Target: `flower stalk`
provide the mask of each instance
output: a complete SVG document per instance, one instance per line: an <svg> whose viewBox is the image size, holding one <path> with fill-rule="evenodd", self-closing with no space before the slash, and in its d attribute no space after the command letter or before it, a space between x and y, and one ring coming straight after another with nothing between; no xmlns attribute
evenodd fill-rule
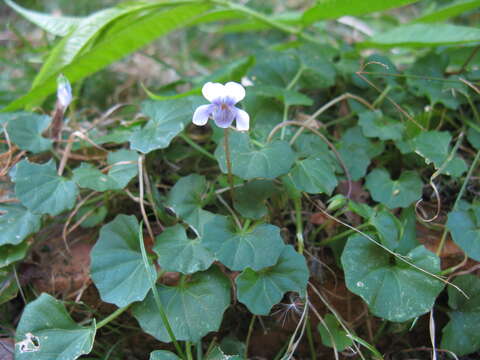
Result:
<svg viewBox="0 0 480 360"><path fill-rule="evenodd" d="M227 174L230 189L230 193L232 204L233 207L234 199L234 186L233 179L232 166L230 153L229 142L229 129L225 127L224 132L224 148L226 156Z"/></svg>

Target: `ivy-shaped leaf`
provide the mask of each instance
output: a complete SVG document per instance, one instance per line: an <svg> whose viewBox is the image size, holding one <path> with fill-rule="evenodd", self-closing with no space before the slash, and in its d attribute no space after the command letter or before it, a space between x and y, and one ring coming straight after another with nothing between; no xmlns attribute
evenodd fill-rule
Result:
<svg viewBox="0 0 480 360"><path fill-rule="evenodd" d="M379 109L375 111L366 111L359 114L359 124L361 127L365 136L372 138L378 138L382 140L401 140L405 127L403 123L397 120L388 117L384 115Z"/></svg>
<svg viewBox="0 0 480 360"><path fill-rule="evenodd" d="M15 245L19 244L27 237L31 234L37 232L41 226L41 216L32 213L26 208L19 204L0 204L0 229L0 245L10 244Z"/></svg>
<svg viewBox="0 0 480 360"><path fill-rule="evenodd" d="M404 171L401 175L398 180L391 180L389 173L384 169L375 169L366 176L366 187L374 200L383 204L391 209L399 207L406 207L421 198L423 185L421 180L415 171Z"/></svg>
<svg viewBox="0 0 480 360"><path fill-rule="evenodd" d="M415 152L424 158L427 164L433 163L436 169L439 169L447 159L451 150L450 145L452 138L450 132L430 131L421 133L412 140ZM467 169L467 165L463 159L457 156L453 157L441 172L441 173L455 177L461 176Z"/></svg>
<svg viewBox="0 0 480 360"><path fill-rule="evenodd" d="M298 190L313 194L324 193L331 195L338 183L337 178L335 175L335 168L331 163L323 157L309 157L295 163L295 165L288 175L294 185Z"/></svg>
<svg viewBox="0 0 480 360"><path fill-rule="evenodd" d="M280 234L280 228L269 224L262 224L255 227L251 230L234 231L227 218L220 217L213 223L207 223L202 241L205 247L209 249L214 254L216 258L231 270L236 271L243 270L248 267L257 271L272 265L276 263L285 246Z"/></svg>
<svg viewBox="0 0 480 360"><path fill-rule="evenodd" d="M138 156L136 152L125 149L109 153L107 162L109 166L108 174L104 174L98 169L87 163L82 163L81 166L73 171L73 178L78 185L83 188L88 188L96 191L119 190L125 188L132 178L138 174Z"/></svg>
<svg viewBox="0 0 480 360"><path fill-rule="evenodd" d="M180 133L189 122L191 122L194 111L202 102L201 98L197 97L187 98L158 101L143 101L141 112L150 118L146 125L141 129L132 134L130 141L132 149L146 154L154 150L168 147L172 139Z"/></svg>
<svg viewBox="0 0 480 360"><path fill-rule="evenodd" d="M150 288L149 275L145 267L142 257L138 235L139 228L139 224L135 216L129 216L120 214L112 221L101 228L99 238L91 252L91 264L90 269L91 277L100 294L103 301L115 304L119 307L123 307L133 302L143 300L147 294ZM150 272L155 273L155 267L150 263Z"/></svg>
<svg viewBox="0 0 480 360"><path fill-rule="evenodd" d="M16 165L16 169L15 174L12 180L15 182L15 191L16 195L21 201L32 213L43 214L57 215L64 211L72 208L75 203L78 190L74 182L63 177L57 175L55 163L52 158L48 163L42 164L30 163L26 158Z"/></svg>
<svg viewBox="0 0 480 360"><path fill-rule="evenodd" d="M20 149L29 151L35 153L46 151L51 148L52 140L42 137L42 133L47 129L50 124L51 120L50 116L24 112L19 112L10 114L7 128L8 134L12 142L16 144Z"/></svg>
<svg viewBox="0 0 480 360"><path fill-rule="evenodd" d="M96 331L95 320L89 327L84 327L80 326L74 322L66 310L62 302L45 293L43 293L35 300L26 306L16 330L16 334L15 359L24 360L50 360L54 359L73 360L84 354L88 354L92 349Z"/></svg>
<svg viewBox="0 0 480 360"><path fill-rule="evenodd" d="M449 231L451 232L453 241L471 258L480 262L480 204L474 204L468 209L458 209L453 211L448 214L448 219L446 225Z"/></svg>
<svg viewBox="0 0 480 360"><path fill-rule="evenodd" d="M153 249L158 256L158 262L163 270L170 271L180 272L184 274L189 274L208 269L215 259L212 253L204 246L203 242L200 238L192 239L188 238L185 230L180 224L165 229L156 239Z"/></svg>
<svg viewBox="0 0 480 360"><path fill-rule="evenodd" d="M454 279L453 284L464 290L470 299L466 298L453 287L448 287L449 305L453 310L449 313L450 321L442 330L443 335L442 337L441 348L449 350L453 352L458 356L466 355L475 352L480 348L480 279L473 275L462 275Z"/></svg>
<svg viewBox="0 0 480 360"><path fill-rule="evenodd" d="M241 273L236 279L237 289L237 294L239 301L246 305L249 310L254 314L259 315L268 315L272 306L278 303L286 292L291 291L295 291L302 294L305 292L309 274L305 259L302 255L298 254L290 244L284 247L277 262L274 266L261 270L258 272L248 268Z"/></svg>
<svg viewBox="0 0 480 360"><path fill-rule="evenodd" d="M294 160L294 154L287 142L278 140L268 143L257 150L250 140L248 134L239 132L230 132L229 137L229 146L231 154L232 170L233 174L243 179L264 178L273 179L288 172ZM224 149L224 139L222 139L215 152L215 156L223 173L227 173L226 157Z"/></svg>
<svg viewBox="0 0 480 360"><path fill-rule="evenodd" d="M230 282L215 265L209 271L196 273L187 281L182 281L176 286L157 285L157 289L167 317L177 340L196 342L211 331L217 331L221 323L224 312L230 303ZM171 340L164 326L158 311L152 292L150 292L145 300L133 306L133 314L140 324L143 330L163 342L170 342Z"/></svg>
<svg viewBox="0 0 480 360"><path fill-rule="evenodd" d="M432 307L436 298L443 288L442 282L427 274L393 257L383 249L361 235L354 235L349 238L342 254L341 259L345 274L346 283L349 290L363 298L374 315L381 317L390 321L402 322L423 314L429 311ZM422 246L418 246L407 254L409 262L431 273L436 274L440 273L440 262L438 257Z"/></svg>

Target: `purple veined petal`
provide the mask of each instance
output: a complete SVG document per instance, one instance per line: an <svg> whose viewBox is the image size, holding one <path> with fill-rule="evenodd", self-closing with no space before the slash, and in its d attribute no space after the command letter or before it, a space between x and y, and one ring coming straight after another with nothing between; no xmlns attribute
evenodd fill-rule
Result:
<svg viewBox="0 0 480 360"><path fill-rule="evenodd" d="M214 109L214 105L209 104L207 105L198 106L193 115L193 119L192 120L194 124L200 126L204 126L208 121L208 120Z"/></svg>
<svg viewBox="0 0 480 360"><path fill-rule="evenodd" d="M229 82L225 84L224 95L224 97L230 99L234 103L230 105L233 105L244 99L245 95L245 91L244 87L240 84L235 82Z"/></svg>
<svg viewBox="0 0 480 360"><path fill-rule="evenodd" d="M209 82L202 87L202 93L205 98L209 101L213 103L220 103L224 97L225 93L225 86L219 83L215 83Z"/></svg>
<svg viewBox="0 0 480 360"><path fill-rule="evenodd" d="M213 119L218 127L223 128L228 128L232 123L234 119L237 115L237 111L238 109L233 106L228 106L224 104L220 105L221 106L214 105L215 107L213 113Z"/></svg>
<svg viewBox="0 0 480 360"><path fill-rule="evenodd" d="M249 115L246 111L237 108L236 121L236 126L237 130L242 131L248 131L249 129L249 123L250 119Z"/></svg>

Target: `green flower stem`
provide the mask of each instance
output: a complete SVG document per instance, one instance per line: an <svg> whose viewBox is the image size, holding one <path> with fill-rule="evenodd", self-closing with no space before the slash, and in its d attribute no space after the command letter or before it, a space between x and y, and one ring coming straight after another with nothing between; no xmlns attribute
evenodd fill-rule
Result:
<svg viewBox="0 0 480 360"><path fill-rule="evenodd" d="M296 83L297 83L304 71L304 67L303 64L302 64L293 78L287 86L286 89L289 90L294 87ZM284 105L283 118L283 122L287 121L288 117L289 105L285 104ZM286 131L286 127L282 127L280 139L283 140L285 136Z"/></svg>
<svg viewBox="0 0 480 360"><path fill-rule="evenodd" d="M248 349L251 337L253 331L253 327L256 319L256 315L253 315L250 322L248 330L246 339L245 344L244 358L247 359L248 359Z"/></svg>
<svg viewBox="0 0 480 360"><path fill-rule="evenodd" d="M480 150L479 150L476 155L471 165L464 181L455 201L453 208L454 211L457 207L459 202L463 196L464 193L466 189L466 187L480 159ZM437 256L440 256L446 241L447 235L449 231L448 231L447 227L445 227L438 247L436 252Z"/></svg>
<svg viewBox="0 0 480 360"><path fill-rule="evenodd" d="M197 342L196 347L196 356L197 360L202 360L203 356L202 351L202 341L201 339Z"/></svg>
<svg viewBox="0 0 480 360"><path fill-rule="evenodd" d="M297 249L298 253L303 254L304 246L303 230L302 213L301 214L302 209L301 198L296 198L292 201L294 201L295 214L296 226L296 234L298 243L298 247Z"/></svg>
<svg viewBox="0 0 480 360"><path fill-rule="evenodd" d="M120 308L119 308L111 314L96 324L96 330L100 329L101 328L109 323L115 319L127 310L130 306L130 304L124 307Z"/></svg>
<svg viewBox="0 0 480 360"><path fill-rule="evenodd" d="M156 274L152 273L149 263L143 239L143 221L139 227L139 231L138 235L139 239L142 256L144 265L147 271L151 285L152 292L161 318L167 332L176 349L177 353L182 359L186 359L185 354L176 339L165 312L158 293L156 285Z"/></svg>
<svg viewBox="0 0 480 360"><path fill-rule="evenodd" d="M312 360L316 360L317 359L315 347L313 339L313 335L312 333L310 317L307 317L307 325L306 330L308 342Z"/></svg>
<svg viewBox="0 0 480 360"><path fill-rule="evenodd" d="M325 246L330 244L336 241L352 234L357 233L357 231L353 230L348 230L341 233L323 240L317 245L321 246ZM361 230L371 225L367 222L356 227L357 230Z"/></svg>
<svg viewBox="0 0 480 360"><path fill-rule="evenodd" d="M193 360L192 350L191 347L191 343L188 341L185 342L186 355L188 360Z"/></svg>
<svg viewBox="0 0 480 360"><path fill-rule="evenodd" d="M226 156L226 160L228 181L229 182L232 205L233 207L234 199L234 187L232 169L232 168L229 145L229 129L225 127L224 132L224 148Z"/></svg>
<svg viewBox="0 0 480 360"><path fill-rule="evenodd" d="M204 155L209 158L216 161L216 159L214 155L207 151L202 147L200 146L188 137L185 133L181 133L180 136L183 140L196 150Z"/></svg>

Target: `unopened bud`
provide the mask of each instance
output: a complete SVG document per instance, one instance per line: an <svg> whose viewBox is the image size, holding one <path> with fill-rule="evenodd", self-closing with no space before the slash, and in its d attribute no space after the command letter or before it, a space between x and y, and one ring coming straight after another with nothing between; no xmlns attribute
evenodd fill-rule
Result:
<svg viewBox="0 0 480 360"><path fill-rule="evenodd" d="M63 108L64 110L68 107L72 100L72 92L70 83L66 77L62 74L60 74L57 79L57 97L58 101Z"/></svg>

